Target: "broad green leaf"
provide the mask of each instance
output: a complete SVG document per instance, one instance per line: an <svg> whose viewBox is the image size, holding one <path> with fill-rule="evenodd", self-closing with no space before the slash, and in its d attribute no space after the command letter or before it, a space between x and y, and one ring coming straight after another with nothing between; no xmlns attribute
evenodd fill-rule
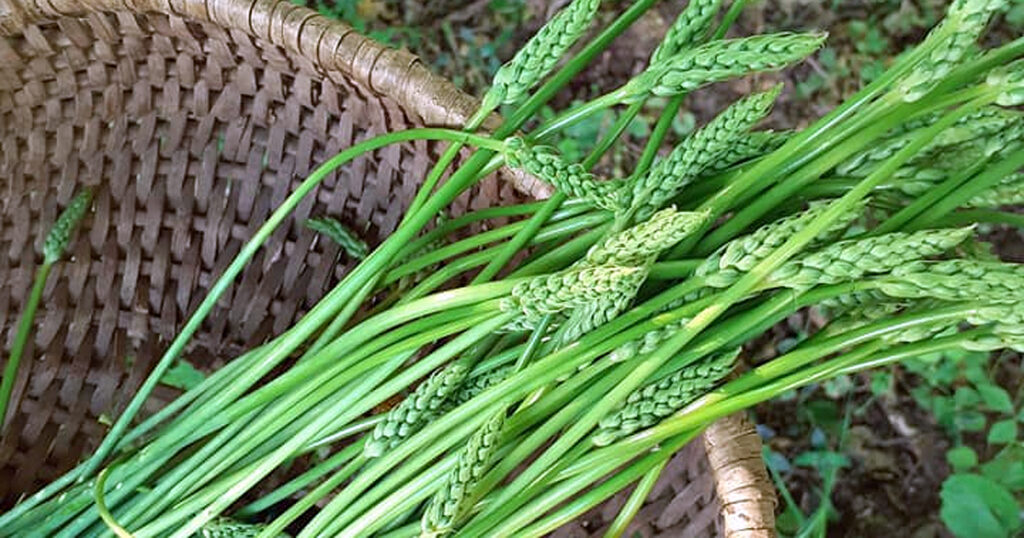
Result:
<svg viewBox="0 0 1024 538"><path fill-rule="evenodd" d="M970 387L965 386L957 388L954 394L954 399L958 408L965 408L973 407L981 402L981 398L978 392L974 389Z"/></svg>
<svg viewBox="0 0 1024 538"><path fill-rule="evenodd" d="M933 397L930 387L926 386L918 386L910 389L910 393L917 404L923 408L931 408ZM1023 416L1021 420L1024 420Z"/></svg>
<svg viewBox="0 0 1024 538"><path fill-rule="evenodd" d="M961 538L1001 538L1008 537L1021 527L1019 508L1012 494L1000 484L984 476L973 474L956 474L949 477L943 484L941 494L942 504L940 514L943 521L952 533Z"/></svg>
<svg viewBox="0 0 1024 538"><path fill-rule="evenodd" d="M967 446L958 446L946 452L946 458L948 462L953 468L955 472L960 472L968 470L978 464L978 459L977 455L973 449Z"/></svg>
<svg viewBox="0 0 1024 538"><path fill-rule="evenodd" d="M1024 491L1024 445L1014 444L1006 447L1002 450L991 460L981 466L982 474L1016 492Z"/></svg>
<svg viewBox="0 0 1024 538"><path fill-rule="evenodd" d="M954 419L954 424L959 430L967 432L979 432L984 430L986 425L986 418L983 413L976 411L962 411L955 414Z"/></svg>
<svg viewBox="0 0 1024 538"><path fill-rule="evenodd" d="M1016 421L1012 419L1008 419L996 422L992 426L987 437L987 442L991 444L1006 444L1011 443L1016 440L1017 432Z"/></svg>
<svg viewBox="0 0 1024 538"><path fill-rule="evenodd" d="M936 395L931 402L931 408L937 422L945 427L950 428L954 427L955 420L959 416L956 410L952 397Z"/></svg>
<svg viewBox="0 0 1024 538"><path fill-rule="evenodd" d="M180 359L171 366L160 379L160 383L165 385L184 390L189 390L202 382L205 376L191 364L184 359Z"/></svg>
<svg viewBox="0 0 1024 538"><path fill-rule="evenodd" d="M1007 391L997 385L989 384L981 384L976 387L986 407L994 411L1011 414L1014 412L1014 407L1011 399Z"/></svg>
<svg viewBox="0 0 1024 538"><path fill-rule="evenodd" d="M805 403L802 408L806 412L811 424L821 427L825 431L833 434L838 433L842 420L840 411L838 405L833 401L822 399L816 399Z"/></svg>
<svg viewBox="0 0 1024 538"><path fill-rule="evenodd" d="M872 394L876 396L887 394L891 391L892 379L892 374L888 371L878 371L871 374L870 386Z"/></svg>

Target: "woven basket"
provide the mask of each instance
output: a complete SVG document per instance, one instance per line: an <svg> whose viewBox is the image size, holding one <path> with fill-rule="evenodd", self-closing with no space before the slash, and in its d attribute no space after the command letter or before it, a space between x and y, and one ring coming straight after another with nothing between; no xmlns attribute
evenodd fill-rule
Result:
<svg viewBox="0 0 1024 538"><path fill-rule="evenodd" d="M317 164L355 142L384 132L422 125L458 125L476 108L474 100L432 74L407 52L386 48L305 8L275 0L0 0L0 283L0 326L5 328L5 357L42 248L41 234L81 185L94 188L95 210L72 245L70 256L51 273L8 416L8 428L0 442L0 492L4 507L62 473L97 445L105 429L100 418L117 415L208 287L288 191ZM359 159L325 181L268 242L215 309L186 352L190 361L205 367L220 366L222 359L284 330L342 276L350 265L331 242L318 241L300 223L311 215L331 214L360 230L373 242L392 231L440 148L434 143L418 142L384 148ZM675 457L633 527L643 535L688 536L771 536L775 501L752 427L740 417L730 417ZM544 186L519 175L508 180L490 177L460 199L454 212L543 196ZM613 518L624 498L620 495L556 533L560 536L589 536Z"/></svg>

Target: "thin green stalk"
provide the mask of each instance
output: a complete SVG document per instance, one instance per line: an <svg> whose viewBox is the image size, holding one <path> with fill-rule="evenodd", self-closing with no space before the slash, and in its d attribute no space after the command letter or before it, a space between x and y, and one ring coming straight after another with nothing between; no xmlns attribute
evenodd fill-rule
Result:
<svg viewBox="0 0 1024 538"><path fill-rule="evenodd" d="M531 134L531 140L544 140L555 133L581 121L603 110L622 103L624 95L620 89L602 95L598 97L579 104L563 111L537 128Z"/></svg>
<svg viewBox="0 0 1024 538"><path fill-rule="evenodd" d="M536 275L556 271L566 267L580 258L583 253L602 238L610 227L610 223L605 223L585 233L580 235L557 247L519 266L507 276L511 277L522 277Z"/></svg>
<svg viewBox="0 0 1024 538"><path fill-rule="evenodd" d="M668 462L670 458L664 458L645 473L623 506L605 534L605 538L620 538L624 533L646 500Z"/></svg>
<svg viewBox="0 0 1024 538"><path fill-rule="evenodd" d="M184 441L177 441L178 435L172 432L166 433L155 441L149 448L149 456L142 453L118 470L132 469L125 488L115 493L117 495L132 490L145 479L147 474L136 470L144 466L152 472L176 451L227 423L260 406L280 394L294 383L309 379L310 373L317 373L322 381L305 387L305 393L313 386L318 386L321 393L329 392L359 375L381 361L367 361L353 367L354 362L384 346L400 340L411 334L417 336L396 344L384 354L408 352L439 338L446 336L449 331L460 331L475 323L470 319L479 306L475 305L463 310L462 321L453 321L446 327L440 320L446 316L451 320L453 311L412 323L383 337L372 340L370 344L359 347L356 353L341 354L347 347L338 341L320 353L321 359L314 358L307 362L293 367L288 373L256 391L250 396L226 409L220 405L219 421L198 426L186 423L182 427L188 436ZM73 504L67 503L50 518L54 521L46 528L51 528L70 515L74 514ZM371 319L364 323L362 340L378 331L373 325L381 326L379 320ZM391 314L404 311L408 317L417 317L413 312L423 309L413 304L394 309ZM417 303L430 309L444 310L445 300ZM319 362L330 360L343 355L346 360L336 361L324 372ZM429 333L418 334L422 327L438 327ZM480 307L479 312L493 311L492 307ZM289 413L295 414L296 410L285 405ZM160 456L151 464L145 460ZM289 378L293 379L291 384L285 383Z"/></svg>
<svg viewBox="0 0 1024 538"><path fill-rule="evenodd" d="M489 207L462 215L447 221L425 233L405 247L395 258L399 260L405 260L452 233L473 224L485 220L520 216L533 214L544 205L544 201L506 206ZM592 208L583 200L570 200L557 212L552 217L551 221L559 221L590 212Z"/></svg>
<svg viewBox="0 0 1024 538"><path fill-rule="evenodd" d="M610 393L606 399L593 409L591 414L576 422L570 431L559 440L581 437L617 403L634 390L666 361L674 355L734 304L756 288L761 281L787 260L796 254L818 235L820 231L848 211L872 190L876 184L882 181L944 129L983 103L978 101L948 114L918 135L906 146L889 159L848 193L828 207L821 215L791 237L780 247L765 257L731 286L716 296L716 301L688 321L677 334L672 337L647 358L639 363L633 373ZM552 464L559 450L564 450L564 443L557 442L521 475L529 476L534 467L540 468Z"/></svg>
<svg viewBox="0 0 1024 538"><path fill-rule="evenodd" d="M450 244L408 261L390 271L384 279L383 284L390 284L403 277L417 272L457 255L517 234L534 221L521 221L488 231L482 232ZM541 243L583 230L589 229L608 220L608 215L599 213L590 213L548 224L541 229L536 230L532 237L528 238L527 243ZM492 247L490 256L494 257L504 251L510 243ZM473 283L480 283L490 279L480 279Z"/></svg>
<svg viewBox="0 0 1024 538"><path fill-rule="evenodd" d="M811 126L797 133L780 148L759 161L753 166L745 170L714 197L702 204L701 208L712 209L714 218L720 215L753 186L767 178L787 176L787 170L791 171L815 158L839 141L832 131L837 128L844 135L874 121L873 114L858 114L866 108L871 108L876 98L882 95L890 85L901 77L930 52L928 48L920 46L901 58L881 76L820 119ZM698 233L678 245L670 253L669 258L680 258L689 252L702 234ZM851 119L850 124L843 124L847 119ZM894 103L896 98L889 98Z"/></svg>
<svg viewBox="0 0 1024 538"><path fill-rule="evenodd" d="M287 510L273 520L261 532L258 538L277 538L278 534L284 530L286 526L304 513L318 501L350 477L366 463L366 459L359 453L354 459L338 472L331 476L290 506ZM359 447L361 453L362 441L352 445Z"/></svg>
<svg viewBox="0 0 1024 538"><path fill-rule="evenodd" d="M469 270L484 264L494 259L495 253L491 250L486 250L464 256L446 264L437 271L432 273L426 278L410 290L403 294L402 299L407 300L423 297L434 291L446 282ZM532 265L528 271L524 266L509 274L507 278L518 278L546 272L546 268L550 268L550 258L544 264ZM551 238L543 231L530 240L529 244L535 244L549 241ZM601 230L608 228L608 224L600 224L594 229ZM588 238L593 235L593 230L579 237ZM606 220L610 217L606 213L601 219ZM569 242L578 245L577 238Z"/></svg>
<svg viewBox="0 0 1024 538"><path fill-rule="evenodd" d="M976 195L996 185L1002 180L1024 166L1024 149L1019 149L983 170L965 183L958 185L948 185L944 182L930 191L947 192L945 196L939 199L924 212L919 214L908 223L908 230L916 230L926 228L933 225L939 219L965 204Z"/></svg>
<svg viewBox="0 0 1024 538"><path fill-rule="evenodd" d="M462 141L453 141L433 167L421 186L406 212L403 222L411 215L416 213L424 204L427 198L432 194L434 189L444 172L453 161L463 146ZM475 131L480 127L492 111L481 107L466 121L464 131L468 133Z"/></svg>
<svg viewBox="0 0 1024 538"><path fill-rule="evenodd" d="M412 480L407 482L386 498L379 502L348 526L341 530L329 530L330 534L339 538L345 537L356 538L373 535L388 522L388 515L405 513L431 497L447 475L456 464L458 460L458 454L451 454L440 462L432 466Z"/></svg>
<svg viewBox="0 0 1024 538"><path fill-rule="evenodd" d="M300 359L300 361L319 352L326 346L337 338L343 329L347 326L368 296L373 292L377 284L380 274L371 277L356 291L330 320L326 328L320 332L313 343ZM342 288L339 286L320 301L335 299L334 292L338 292L337 297L343 297Z"/></svg>
<svg viewBox="0 0 1024 538"><path fill-rule="evenodd" d="M474 284L488 281L498 274L498 273L512 257L524 247L541 228L567 197L564 193L555 192L547 201L516 235L501 248L481 271L471 280Z"/></svg>
<svg viewBox="0 0 1024 538"><path fill-rule="evenodd" d="M81 471L81 476L90 476L111 453L153 389L205 319L216 303L260 247L308 193L336 168L366 152L398 142L419 139L447 140L452 141L465 140L484 147L500 147L499 143L483 137L442 129L424 128L385 134L359 143L341 152L324 163L305 179L271 215L242 249L225 271L212 286L203 300L170 345L108 433L97 450L89 459ZM313 330L300 321L292 330L304 337Z"/></svg>
<svg viewBox="0 0 1024 538"><path fill-rule="evenodd" d="M379 536L379 538L415 538L419 536L421 532L421 522L414 522L384 533Z"/></svg>
<svg viewBox="0 0 1024 538"><path fill-rule="evenodd" d="M322 462L318 463L303 473L267 494L236 511L234 515L241 518L251 517L271 507L296 493L340 466L348 463L362 453L364 443L356 442L347 446Z"/></svg>
<svg viewBox="0 0 1024 538"><path fill-rule="evenodd" d="M178 513L195 513L217 498L227 485L235 482L249 473L257 465L250 465L231 474L218 478L217 481L175 506L173 510L167 512L150 524L155 527L166 528L173 527ZM135 537L138 538L138 532Z"/></svg>
<svg viewBox="0 0 1024 538"><path fill-rule="evenodd" d="M724 38L728 30L738 18L742 11L745 7L749 0L736 0L731 3L729 8L723 17L721 22L710 40L718 40Z"/></svg>
<svg viewBox="0 0 1024 538"><path fill-rule="evenodd" d="M603 156L622 135L636 116L642 109L644 105L644 100L638 100L628 106L626 110L619 114L609 131L602 137L591 151L592 154Z"/></svg>
<svg viewBox="0 0 1024 538"><path fill-rule="evenodd" d="M573 520L583 513L607 499L646 473L661 461L668 458L696 437L697 433L688 433L672 439L665 443L662 450L653 451L584 494L573 499L571 497L614 470L619 464L604 463L593 467L585 474L568 481L553 485L531 503L508 519L501 521L489 536L497 537L538 538ZM534 524L524 528L534 520L568 500L560 508Z"/></svg>
<svg viewBox="0 0 1024 538"><path fill-rule="evenodd" d="M699 259L691 259L687 260L679 260L658 262L652 265L647 276L649 280L670 280L681 279L689 277L703 261Z"/></svg>
<svg viewBox="0 0 1024 538"><path fill-rule="evenodd" d="M364 492L395 466L411 457L418 459L435 457L460 441L451 432L456 429L472 432L488 417L487 412L506 401L518 399L566 374L621 345L665 323L670 323L674 318L661 316L655 321L641 322L679 296L693 290L690 285L682 284L672 288L582 337L578 342L533 363L477 396L472 402L461 406L434 421L415 435L369 466L325 507L318 516L319 520L313 528L307 527L308 535L321 531L328 521L348 522L337 517L343 510L357 500L371 502L375 499L368 499ZM388 478L404 476L395 471Z"/></svg>
<svg viewBox="0 0 1024 538"><path fill-rule="evenodd" d="M103 495L107 474L110 468L108 467L101 471L97 479L94 492L97 509L103 521L111 531L121 538L135 538L130 533L117 522L107 508Z"/></svg>
<svg viewBox="0 0 1024 538"><path fill-rule="evenodd" d="M238 497L253 486L264 476L318 433L330 421L335 418L328 414L319 418L277 450L260 464L251 474L238 482L223 496L208 506L172 535L172 538L186 538L201 527L207 521L227 508ZM501 314L481 323L447 343L416 365L433 368L440 362L447 360L481 338L487 335L510 320L513 314ZM364 412L350 402L345 406L339 406L339 411L343 410L347 414L355 413L352 418Z"/></svg>
<svg viewBox="0 0 1024 538"><path fill-rule="evenodd" d="M916 217L927 211L928 207L950 194L958 187L969 179L985 166L985 162L979 162L955 174L940 184L930 189L911 203L900 210L870 231L870 235L879 235L896 231L902 229Z"/></svg>
<svg viewBox="0 0 1024 538"><path fill-rule="evenodd" d="M304 449L304 452L313 452L320 448L328 446L357 434L364 433L371 430L386 417L386 413L381 413L348 424L341 428L333 431L328 435L323 435L312 442Z"/></svg>
<svg viewBox="0 0 1024 538"><path fill-rule="evenodd" d="M514 371L519 371L531 360L537 351L544 336L553 319L552 314L546 314L539 322L532 332L526 346L521 354L518 358L515 364Z"/></svg>
<svg viewBox="0 0 1024 538"><path fill-rule="evenodd" d="M981 56L968 61L942 80L933 91L933 93L940 94L949 92L964 84L974 80L996 67L1008 64L1016 58L1024 54L1024 37L1019 37L1014 40L1001 46L984 52Z"/></svg>
<svg viewBox="0 0 1024 538"><path fill-rule="evenodd" d="M4 430L6 424L5 420L22 356L30 334L37 309L45 287L46 280L52 268L52 262L44 261L37 270L32 288L18 324L17 332L12 346L10 355L4 369L2 381L0 385L0 433Z"/></svg>
<svg viewBox="0 0 1024 538"><path fill-rule="evenodd" d="M968 225L983 222L997 224L1004 224L1024 228L1024 215L1005 211L1001 211L981 209L974 209L970 210L963 210L945 215L934 224L938 227Z"/></svg>
<svg viewBox="0 0 1024 538"><path fill-rule="evenodd" d="M635 167L632 177L639 177L645 174L654 161L668 131L671 127L683 102L685 101L687 94L686 93L671 97L663 110L662 110L642 153Z"/></svg>

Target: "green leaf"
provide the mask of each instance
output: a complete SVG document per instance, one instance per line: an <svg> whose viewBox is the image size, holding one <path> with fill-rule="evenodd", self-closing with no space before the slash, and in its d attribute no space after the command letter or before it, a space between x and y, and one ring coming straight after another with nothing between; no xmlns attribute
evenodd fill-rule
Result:
<svg viewBox="0 0 1024 538"><path fill-rule="evenodd" d="M830 433L837 433L842 420L838 405L833 401L821 399L815 399L804 404L803 409L806 412L811 424L818 426Z"/></svg>
<svg viewBox="0 0 1024 538"><path fill-rule="evenodd" d="M840 375L825 381L821 384L828 398L838 399L844 396L856 387L850 375Z"/></svg>
<svg viewBox="0 0 1024 538"><path fill-rule="evenodd" d="M930 387L921 385L910 389L910 394L919 406L926 409L932 408L933 395Z"/></svg>
<svg viewBox="0 0 1024 538"><path fill-rule="evenodd" d="M946 452L946 458L948 462L953 468L955 472L961 472L970 469L978 464L978 459L977 455L973 449L967 446L958 446Z"/></svg>
<svg viewBox="0 0 1024 538"><path fill-rule="evenodd" d="M1005 18L1008 23L1015 28L1019 29L1024 28L1024 2L1016 2L1009 10L1006 15Z"/></svg>
<svg viewBox="0 0 1024 538"><path fill-rule="evenodd" d="M954 426L956 419L959 415L956 411L952 397L936 396L932 401L931 408L937 422L948 428Z"/></svg>
<svg viewBox="0 0 1024 538"><path fill-rule="evenodd" d="M996 422L992 426L987 437L987 442L991 444L1006 444L1011 443L1016 440L1017 432L1016 421L1012 419L1008 419Z"/></svg>
<svg viewBox="0 0 1024 538"><path fill-rule="evenodd" d="M976 411L964 411L957 413L954 417L954 424L959 430L967 432L979 432L984 430L986 425L986 418L984 414Z"/></svg>
<svg viewBox="0 0 1024 538"><path fill-rule="evenodd" d="M165 385L184 390L188 390L194 387L203 381L205 377L203 373L198 370L191 364L187 361L183 359L179 359L170 367L160 379L160 383Z"/></svg>
<svg viewBox="0 0 1024 538"><path fill-rule="evenodd" d="M850 459L844 454L832 451L822 450L824 451L806 451L796 456L793 460L793 464L799 466L816 468L820 470L836 468L842 468L850 466Z"/></svg>
<svg viewBox="0 0 1024 538"><path fill-rule="evenodd" d="M963 376L968 380L977 386L988 385L992 383L990 379L986 368L988 363L988 358L987 354L980 356L973 354L969 354L964 356L962 361L964 365Z"/></svg>
<svg viewBox="0 0 1024 538"><path fill-rule="evenodd" d="M956 474L949 477L943 484L941 495L942 504L940 514L943 521L952 533L961 538L999 538L1008 537L1021 526L1018 506L1012 494L1000 484L984 476L973 474Z"/></svg>
<svg viewBox="0 0 1024 538"><path fill-rule="evenodd" d="M933 386L948 386L952 385L959 375L959 371L955 363L949 359L938 362L931 377Z"/></svg>
<svg viewBox="0 0 1024 538"><path fill-rule="evenodd" d="M1014 444L1006 447L1002 450L991 460L981 466L982 474L1016 492L1024 491L1024 445Z"/></svg>
<svg viewBox="0 0 1024 538"><path fill-rule="evenodd" d="M975 406L981 402L981 398L977 391L970 387L965 386L957 388L954 394L954 399L958 408L969 408Z"/></svg>
<svg viewBox="0 0 1024 538"><path fill-rule="evenodd" d="M871 374L870 388L873 395L878 396L891 393L892 375L890 371L876 371Z"/></svg>
<svg viewBox="0 0 1024 538"><path fill-rule="evenodd" d="M1014 407L1011 399L1007 391L998 386L991 384L980 384L976 387L986 407L991 410L1009 414L1014 413Z"/></svg>

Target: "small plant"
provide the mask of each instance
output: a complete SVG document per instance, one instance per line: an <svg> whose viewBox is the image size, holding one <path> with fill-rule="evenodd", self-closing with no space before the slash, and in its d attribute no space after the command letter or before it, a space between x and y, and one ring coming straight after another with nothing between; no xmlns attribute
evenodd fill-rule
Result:
<svg viewBox="0 0 1024 538"><path fill-rule="evenodd" d="M1024 448L1019 433L1022 417L1019 404L1007 391L994 381L994 373L999 363L991 361L987 353L963 351L929 354L907 361L904 367L921 381L911 392L916 402L933 413L940 425L944 427L956 445L945 454L953 473L943 482L941 518L946 525L957 537L990 536L1013 536L1024 524L1019 518L1016 497L1024 493ZM982 446L981 456L972 446Z"/></svg>
<svg viewBox="0 0 1024 538"><path fill-rule="evenodd" d="M38 306L41 300L48 276L53 267L63 256L79 224L91 208L92 192L86 189L78 193L58 217L45 237L43 245L43 260L36 273L33 285L21 316L10 354L6 362L0 387L0 432L5 424L5 419L12 396L13 388L24 350L28 340Z"/></svg>

